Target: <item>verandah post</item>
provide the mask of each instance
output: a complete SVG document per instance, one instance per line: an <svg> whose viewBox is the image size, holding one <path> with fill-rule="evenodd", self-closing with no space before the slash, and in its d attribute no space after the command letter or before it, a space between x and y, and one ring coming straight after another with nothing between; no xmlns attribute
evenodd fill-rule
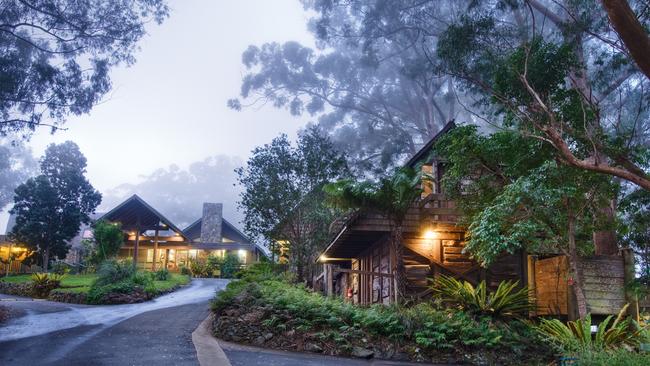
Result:
<svg viewBox="0 0 650 366"><path fill-rule="evenodd" d="M639 311L638 298L636 293L631 285L635 282L635 259L633 250L630 248L625 248L621 250L624 264L624 279L625 297L626 301L629 305L628 310L628 315L632 317L635 321L639 322Z"/></svg>

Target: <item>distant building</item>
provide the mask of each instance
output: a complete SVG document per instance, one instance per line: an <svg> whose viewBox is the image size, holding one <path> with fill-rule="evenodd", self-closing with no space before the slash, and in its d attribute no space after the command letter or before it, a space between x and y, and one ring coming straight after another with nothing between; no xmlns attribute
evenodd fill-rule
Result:
<svg viewBox="0 0 650 366"><path fill-rule="evenodd" d="M172 271L177 271L184 266L188 267L191 259L206 258L210 255L223 257L228 254L236 255L242 264L250 264L258 261L267 255L263 249L252 242L233 225L222 217L222 203L204 203L201 217L182 231L172 222L137 195L133 195L106 213L98 213L91 215L92 222L103 220L110 222L120 223L124 233L124 244L118 253L118 258L135 258L139 268L151 270L166 268ZM67 256L63 261L72 265L79 263L83 254L83 240L93 240L91 225L82 224L78 234L69 241L70 248ZM27 251L16 244L9 242L5 235L0 235L0 265L5 263L4 257L8 258L10 252ZM15 217L11 214L7 227L8 234L15 224ZM13 264L11 271L16 273L21 268L19 264ZM29 271L25 267L21 271ZM3 264L0 269L6 269Z"/></svg>

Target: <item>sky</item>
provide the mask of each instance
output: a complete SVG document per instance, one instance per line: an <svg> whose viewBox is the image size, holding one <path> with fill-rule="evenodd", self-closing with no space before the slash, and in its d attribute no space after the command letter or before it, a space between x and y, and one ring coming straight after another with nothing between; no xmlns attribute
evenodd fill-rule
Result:
<svg viewBox="0 0 650 366"><path fill-rule="evenodd" d="M29 143L35 156L41 156L48 144L71 140L78 144L88 160L88 179L101 193L123 183L136 183L156 169L176 164L183 168L194 162L216 155L230 155L245 160L254 147L268 142L283 131L293 138L298 130L306 124L307 117L298 118L269 106L233 111L226 106L227 100L237 96L245 69L241 62L241 53L251 44L259 45L266 42L298 41L313 47L314 41L306 26L308 15L298 0L175 0L170 0L171 15L162 25L151 24L147 27L148 35L139 42L141 49L136 55L137 61L133 66L112 69L113 91L87 115L69 118L65 126L67 130L51 135L47 129L38 130ZM0 217L0 232L4 232L6 217L6 211Z"/></svg>

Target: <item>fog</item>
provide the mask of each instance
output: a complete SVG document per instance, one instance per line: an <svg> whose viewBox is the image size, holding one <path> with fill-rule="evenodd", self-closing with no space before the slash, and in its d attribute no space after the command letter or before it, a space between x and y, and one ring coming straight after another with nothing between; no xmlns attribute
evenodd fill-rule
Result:
<svg viewBox="0 0 650 366"><path fill-rule="evenodd" d="M184 0L170 1L171 15L162 25L149 24L147 37L142 40L135 65L116 69L112 72L113 90L90 114L69 119L64 130L51 135L48 129L38 130L28 144L36 157L40 157L48 144L71 140L78 144L88 160L88 177L92 184L104 194L105 198L98 211L104 211L132 193L137 193L179 225L198 217L201 211L200 202L206 200L224 203L224 216L235 225L240 218L235 206L237 191L232 170L244 161L253 147L266 143L281 132L294 136L307 121L309 117L293 117L288 112L264 106L237 111L228 109L226 101L239 92L243 71L240 54L250 45L273 41L298 41L309 46L314 42L306 27L308 15L297 0L263 0L217 1ZM7 216L6 207L0 215L0 233L4 233Z"/></svg>

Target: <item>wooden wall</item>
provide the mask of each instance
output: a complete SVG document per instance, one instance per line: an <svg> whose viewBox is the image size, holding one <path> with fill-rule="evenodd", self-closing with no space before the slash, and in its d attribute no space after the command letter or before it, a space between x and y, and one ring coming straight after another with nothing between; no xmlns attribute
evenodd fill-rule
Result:
<svg viewBox="0 0 650 366"><path fill-rule="evenodd" d="M589 313L597 315L617 314L626 302L624 287L624 264L622 256L595 256L581 259L582 280ZM571 315L573 298L572 290L568 283L569 278L568 261L564 255L543 259L534 260L534 270L535 296L538 308L537 315Z"/></svg>
<svg viewBox="0 0 650 366"><path fill-rule="evenodd" d="M350 273L350 280L353 294L352 301L358 304L371 304L378 303L389 304L394 295L393 288L392 271L390 251L389 243L387 239L383 239L365 251L352 261L351 267L353 271L357 271L360 273ZM365 273L360 272L369 272L374 274ZM375 274L385 274L385 276Z"/></svg>

